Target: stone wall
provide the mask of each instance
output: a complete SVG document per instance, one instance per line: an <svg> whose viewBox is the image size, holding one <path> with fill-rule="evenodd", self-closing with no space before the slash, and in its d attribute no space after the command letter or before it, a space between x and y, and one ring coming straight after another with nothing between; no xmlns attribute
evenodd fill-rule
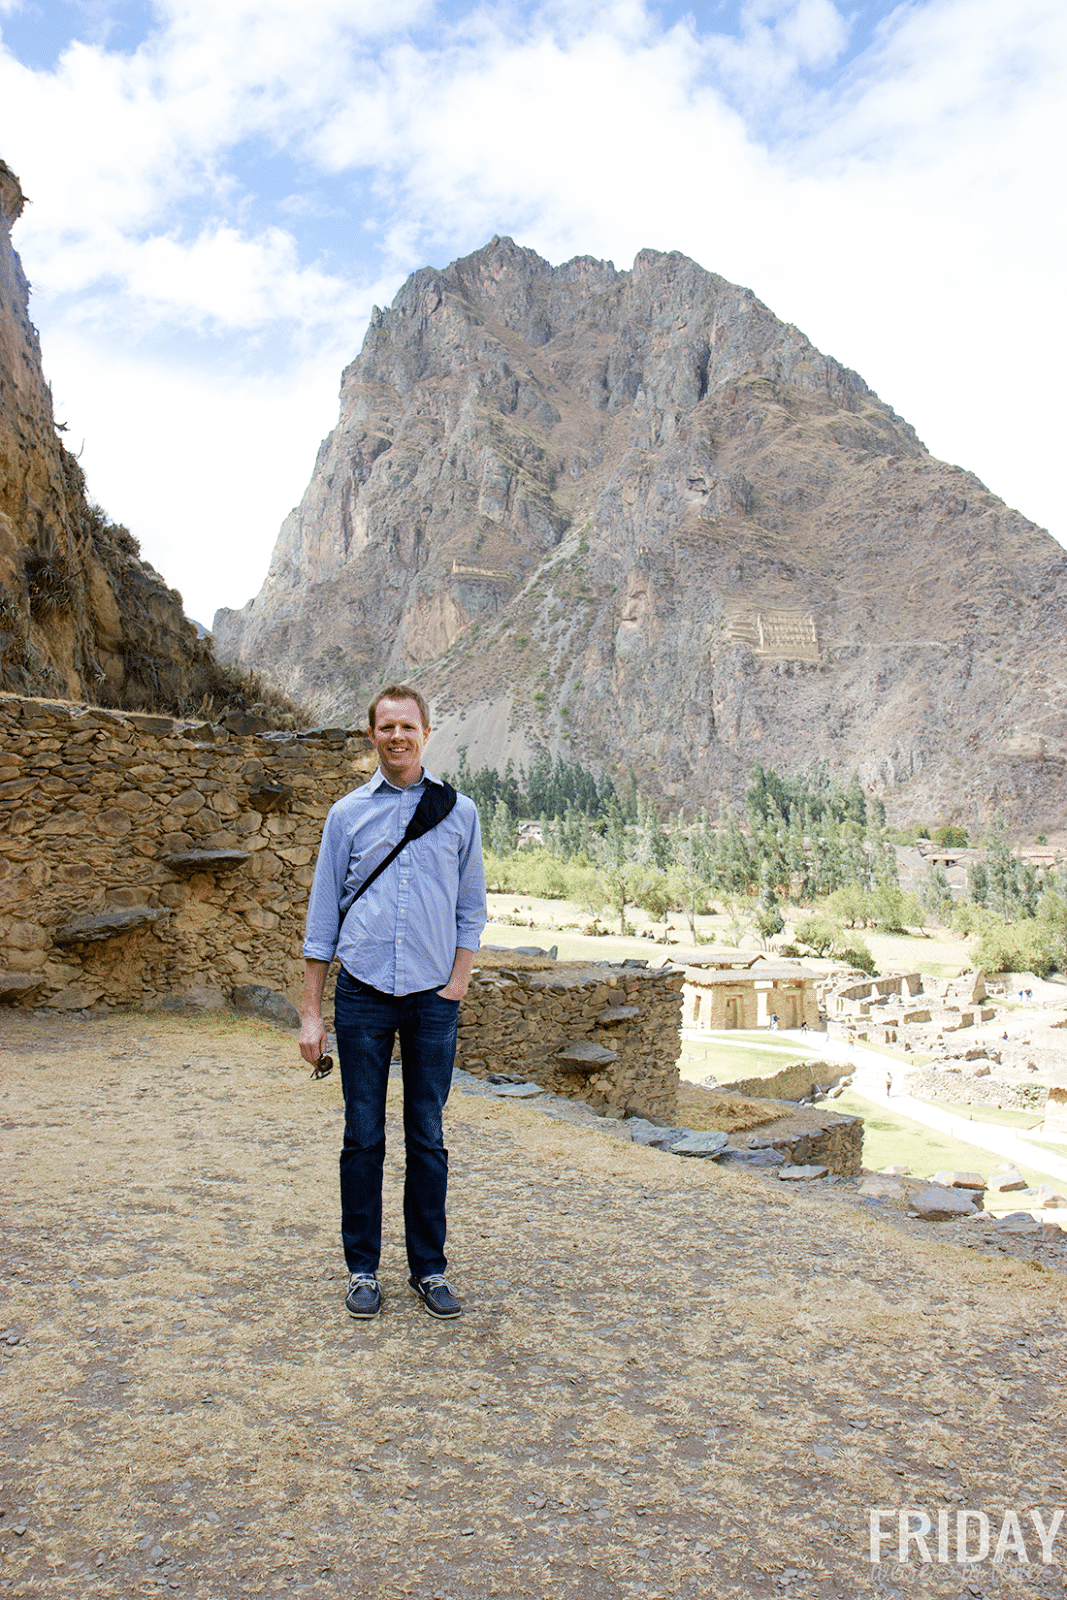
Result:
<svg viewBox="0 0 1067 1600"><path fill-rule="evenodd" d="M577 965L544 965L538 970L478 969L461 1009L458 1064L476 1076L504 1073L534 1081L550 1091L585 1100L600 1113L616 1117L627 1112L671 1121L676 1111L683 971L597 962Z"/></svg>
<svg viewBox="0 0 1067 1600"><path fill-rule="evenodd" d="M243 985L261 984L298 1002L303 974L301 947L307 899L323 823L330 804L374 771L374 750L363 734L324 729L301 734L246 731L251 719L232 717L228 728L62 702L0 695L0 996L13 1004L71 1010L134 1004L209 1004ZM604 963L570 966L534 962L534 970L500 969L488 954L461 1011L459 1064L480 1076L502 1071L533 1080L614 1116L629 1110L669 1119L675 1114L683 972Z"/></svg>
<svg viewBox="0 0 1067 1600"><path fill-rule="evenodd" d="M906 1093L919 1097L944 1102L1040 1112L1044 1109L1049 1093L1048 1086L1039 1082L1019 1082L1009 1083L991 1076L974 1077L962 1071L939 1071L931 1066L908 1072L904 1080Z"/></svg>
<svg viewBox="0 0 1067 1600"><path fill-rule="evenodd" d="M65 703L0 695L0 966L7 997L17 1003L64 1008L173 1001L195 987L220 991L259 982L298 1000L304 970L300 952L308 893L324 817L331 803L374 771L374 751L364 735L333 729L293 735L245 732L249 719L230 718L230 729Z"/></svg>
<svg viewBox="0 0 1067 1600"><path fill-rule="evenodd" d="M835 1175L854 1176L862 1171L863 1121L860 1117L821 1110L811 1125L799 1129L792 1114L785 1115L779 1124L769 1123L749 1133L734 1134L722 1159L742 1165L764 1167L822 1165Z"/></svg>
<svg viewBox="0 0 1067 1600"><path fill-rule="evenodd" d="M824 1061L804 1061L790 1064L774 1073L761 1077L753 1077L717 1085L719 1089L755 1098L767 1098L797 1101L807 1098L817 1088L826 1089L836 1084L852 1070L850 1066L837 1065Z"/></svg>

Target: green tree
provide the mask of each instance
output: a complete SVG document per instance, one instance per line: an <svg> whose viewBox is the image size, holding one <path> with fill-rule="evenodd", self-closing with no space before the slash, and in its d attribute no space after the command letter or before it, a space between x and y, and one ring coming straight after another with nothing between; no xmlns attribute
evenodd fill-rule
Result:
<svg viewBox="0 0 1067 1600"><path fill-rule="evenodd" d="M999 809L995 814L986 836L986 861L989 883L989 901L1005 922L1010 921L1016 910L1019 900L1017 876L1017 864L1012 854L1008 830Z"/></svg>
<svg viewBox="0 0 1067 1600"><path fill-rule="evenodd" d="M616 803L608 811L603 834L594 842L594 858L598 869L604 904L608 904L618 919L619 934L625 934L625 909L632 897L635 874L626 822L622 810Z"/></svg>
<svg viewBox="0 0 1067 1600"><path fill-rule="evenodd" d="M924 910L938 922L945 922L952 911L953 903L951 892L945 871L939 866L933 866L928 869L921 879L918 888L918 899Z"/></svg>
<svg viewBox="0 0 1067 1600"><path fill-rule="evenodd" d="M755 926L765 949L769 944L770 940L784 929L784 921L777 901L769 867L764 872L759 903L755 918Z"/></svg>
<svg viewBox="0 0 1067 1600"><path fill-rule="evenodd" d="M868 897L868 917L881 931L889 933L904 933L909 926L923 927L924 921L922 909L915 895L904 893L896 882L878 884Z"/></svg>
<svg viewBox="0 0 1067 1600"><path fill-rule="evenodd" d="M490 851L497 857L505 857L514 853L517 849L517 827L515 819L505 799L499 797L494 808L488 831L488 843Z"/></svg>
<svg viewBox="0 0 1067 1600"><path fill-rule="evenodd" d="M673 904L680 906L687 919L692 941L697 942L695 915L707 909L712 893L712 864L713 850L706 811L701 813L697 823L686 826L680 812L671 835L671 859L668 875Z"/></svg>
<svg viewBox="0 0 1067 1600"><path fill-rule="evenodd" d="M827 902L827 909L830 914L850 927L863 926L870 920L870 897L858 883L852 882L835 889L829 896Z"/></svg>
<svg viewBox="0 0 1067 1600"><path fill-rule="evenodd" d="M724 804L721 808L716 840L713 886L724 896L743 895L753 883L753 865L751 856L733 809Z"/></svg>
<svg viewBox="0 0 1067 1600"><path fill-rule="evenodd" d="M794 936L797 942L809 948L819 957L824 957L836 946L844 942L845 934L843 925L838 919L824 913L817 913L806 918L796 925Z"/></svg>
<svg viewBox="0 0 1067 1600"><path fill-rule="evenodd" d="M633 857L636 862L663 872L670 863L671 855L670 843L658 813L653 805L638 795L637 804L637 823L633 846Z"/></svg>
<svg viewBox="0 0 1067 1600"><path fill-rule="evenodd" d="M976 906L985 907L988 900L990 889L989 874L986 866L983 862L979 861L969 865L967 873L968 897Z"/></svg>

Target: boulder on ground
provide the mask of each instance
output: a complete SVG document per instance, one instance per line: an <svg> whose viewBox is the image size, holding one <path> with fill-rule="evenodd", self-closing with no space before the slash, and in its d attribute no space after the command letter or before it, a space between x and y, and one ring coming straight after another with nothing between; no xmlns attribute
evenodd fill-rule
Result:
<svg viewBox="0 0 1067 1600"><path fill-rule="evenodd" d="M1019 1173L1013 1169L993 1173L988 1180L986 1187L990 1193L1005 1193L1025 1189L1027 1186L1025 1181Z"/></svg>
<svg viewBox="0 0 1067 1600"><path fill-rule="evenodd" d="M670 1149L672 1154L689 1157L715 1157L727 1146L729 1138L727 1132L713 1131L687 1131L684 1137L671 1144Z"/></svg>
<svg viewBox="0 0 1067 1600"><path fill-rule="evenodd" d="M238 986L231 991L231 1002L236 1010L244 1014L255 1015L287 1028L299 1028L300 1018L296 1007L284 996L266 986L253 984Z"/></svg>
<svg viewBox="0 0 1067 1600"><path fill-rule="evenodd" d="M820 1165L787 1165L779 1167L778 1174L779 1180L796 1181L810 1180L826 1176L829 1171L828 1167Z"/></svg>
<svg viewBox="0 0 1067 1600"><path fill-rule="evenodd" d="M862 1197L878 1199L900 1199L905 1192L905 1185L898 1179L879 1175L863 1177L857 1188L857 1193Z"/></svg>
<svg viewBox="0 0 1067 1600"><path fill-rule="evenodd" d="M159 1002L158 1009L175 1014L208 1014L225 1009L227 1002L226 996L222 990L206 984L194 984L173 995L169 995Z"/></svg>
<svg viewBox="0 0 1067 1600"><path fill-rule="evenodd" d="M922 1219L937 1221L958 1219L973 1215L979 1209L968 1195L957 1190L943 1187L931 1183L911 1194L908 1201L909 1208Z"/></svg>
<svg viewBox="0 0 1067 1600"><path fill-rule="evenodd" d="M930 1182L946 1187L982 1191L986 1188L985 1180L978 1174L969 1172L949 1171L941 1171L934 1174Z"/></svg>

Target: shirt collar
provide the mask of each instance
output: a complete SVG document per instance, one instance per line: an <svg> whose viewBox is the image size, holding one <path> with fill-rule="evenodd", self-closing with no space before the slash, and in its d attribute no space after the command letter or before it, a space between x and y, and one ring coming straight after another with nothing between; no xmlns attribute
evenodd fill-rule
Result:
<svg viewBox="0 0 1067 1600"><path fill-rule="evenodd" d="M382 787L387 787L397 793L403 793L408 791L391 784L379 767L369 781L366 787L375 792ZM427 782L440 786L443 781L423 767L422 776L416 784L408 786L408 789L416 789Z"/></svg>

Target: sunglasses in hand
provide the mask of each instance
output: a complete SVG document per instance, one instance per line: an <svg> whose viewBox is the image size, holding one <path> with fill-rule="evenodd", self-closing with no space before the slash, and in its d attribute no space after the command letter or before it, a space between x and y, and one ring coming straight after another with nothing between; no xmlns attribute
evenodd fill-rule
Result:
<svg viewBox="0 0 1067 1600"><path fill-rule="evenodd" d="M322 1079L326 1077L333 1071L334 1063L333 1058L327 1054L322 1054L315 1063L311 1075L312 1079Z"/></svg>

